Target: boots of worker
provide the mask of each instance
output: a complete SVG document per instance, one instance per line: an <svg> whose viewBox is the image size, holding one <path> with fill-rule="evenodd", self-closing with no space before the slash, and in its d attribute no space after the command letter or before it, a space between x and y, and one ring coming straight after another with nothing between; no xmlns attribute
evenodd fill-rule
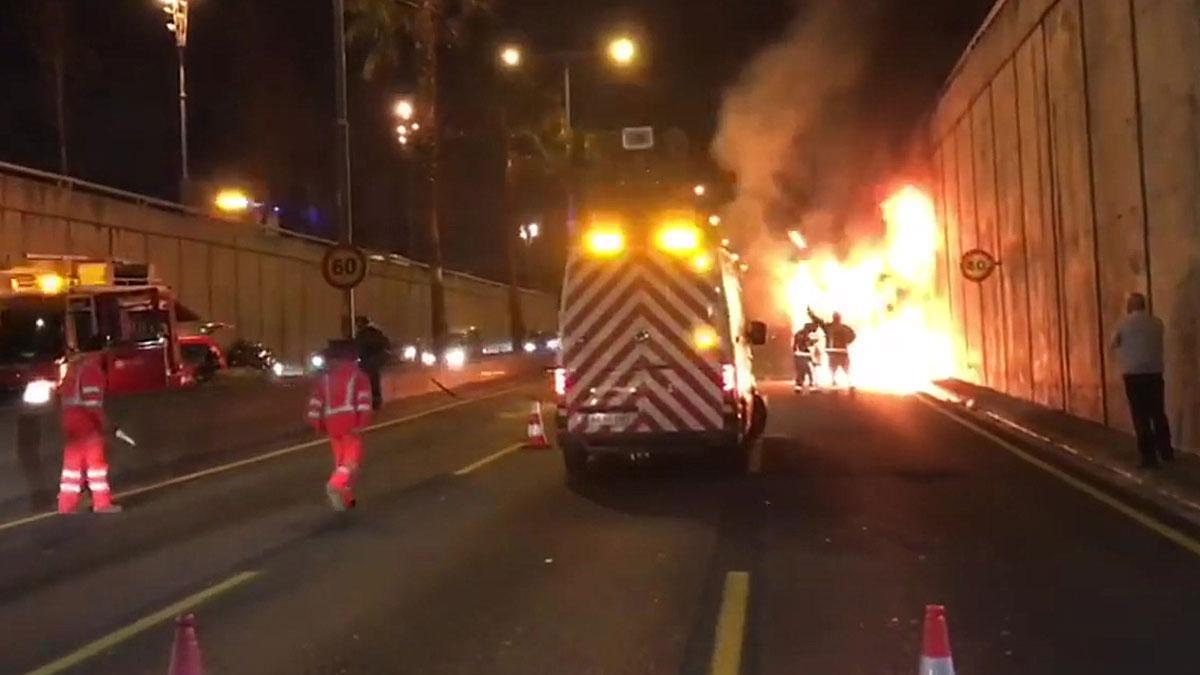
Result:
<svg viewBox="0 0 1200 675"><path fill-rule="evenodd" d="M332 509L339 512L346 510L346 501L343 495L343 490L332 484L327 484L325 489L328 500Z"/></svg>

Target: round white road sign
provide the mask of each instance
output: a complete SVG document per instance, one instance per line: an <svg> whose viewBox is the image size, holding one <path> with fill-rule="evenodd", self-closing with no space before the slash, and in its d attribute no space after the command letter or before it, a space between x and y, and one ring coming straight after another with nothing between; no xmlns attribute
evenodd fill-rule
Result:
<svg viewBox="0 0 1200 675"><path fill-rule="evenodd" d="M322 261L322 274L329 285L342 290L349 290L360 284L364 278L367 270L367 257L359 250L349 245L339 244L329 248L326 252Z"/></svg>
<svg viewBox="0 0 1200 675"><path fill-rule="evenodd" d="M999 263L993 255L982 249L973 249L966 252L962 255L960 265L961 271L964 277L971 281L981 282L989 278Z"/></svg>

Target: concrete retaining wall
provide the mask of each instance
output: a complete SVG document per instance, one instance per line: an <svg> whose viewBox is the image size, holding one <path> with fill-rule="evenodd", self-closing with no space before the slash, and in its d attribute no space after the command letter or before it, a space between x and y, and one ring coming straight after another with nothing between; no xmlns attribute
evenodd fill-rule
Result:
<svg viewBox="0 0 1200 675"><path fill-rule="evenodd" d="M965 379L1125 430L1130 427L1120 376L1106 351L1107 339L1122 314L1127 293L1143 291L1167 325L1168 410L1183 446L1200 448L1200 66L1200 6L1192 0L1002 0L949 81L931 123L934 187L945 237L948 268L956 270L961 253L978 245L1003 260L997 274L979 285L951 273L941 289L957 323Z"/></svg>
<svg viewBox="0 0 1200 675"><path fill-rule="evenodd" d="M233 223L74 190L33 179L0 173L0 259L16 263L27 253L84 254L152 261L162 279L177 291L182 302L207 318L234 324L239 335L268 343L289 359L298 360L340 332L341 294L325 284L318 267L325 247L318 243L280 235L242 223ZM407 261L372 259L368 277L356 292L359 311L372 317L397 342L429 336L430 325L428 272L424 266ZM507 290L504 285L452 272L446 274L448 323L453 331L477 326L486 340L501 340L508 335ZM521 294L526 323L531 330L553 330L556 325L557 297L527 290Z"/></svg>

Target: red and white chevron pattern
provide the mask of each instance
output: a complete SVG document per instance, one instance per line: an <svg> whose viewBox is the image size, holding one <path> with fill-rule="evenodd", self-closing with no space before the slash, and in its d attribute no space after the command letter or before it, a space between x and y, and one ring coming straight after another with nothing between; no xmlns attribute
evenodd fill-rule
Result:
<svg viewBox="0 0 1200 675"><path fill-rule="evenodd" d="M575 259L571 264L564 293L562 324L563 346L562 363L572 375L566 398L569 430L582 433L686 431L718 430L722 427L724 406L720 370L721 350L715 350L706 358L692 347L692 333L697 326L708 322L716 291L682 264L648 255L637 255L618 262Z"/></svg>

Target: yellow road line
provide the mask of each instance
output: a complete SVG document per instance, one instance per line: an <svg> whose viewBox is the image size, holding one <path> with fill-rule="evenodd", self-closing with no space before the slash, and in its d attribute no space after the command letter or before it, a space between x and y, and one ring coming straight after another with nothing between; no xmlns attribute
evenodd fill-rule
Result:
<svg viewBox="0 0 1200 675"><path fill-rule="evenodd" d="M1166 524L1138 509L1035 456L971 421L963 418L922 396L915 397L936 411L996 443L1020 459L1040 469L1131 519L1139 524L1173 542L1200 558L1200 542L1181 531Z"/></svg>
<svg viewBox="0 0 1200 675"><path fill-rule="evenodd" d="M121 499L159 490L168 487L252 465L293 453L327 444L327 439L318 439L283 448L245 459L201 470L145 486L135 488L114 494L115 499ZM363 432L371 432L414 421L432 415L466 405L498 397L521 389L526 385L519 385L469 399L464 399L365 427ZM0 524L0 532L51 518L57 515L53 510L20 518Z"/></svg>
<svg viewBox="0 0 1200 675"><path fill-rule="evenodd" d="M108 634L63 657L29 672L27 675L51 675L69 670L159 624L211 600L216 597L250 581L262 573L255 571L246 571L237 574Z"/></svg>
<svg viewBox="0 0 1200 675"><path fill-rule="evenodd" d="M470 474L476 470L519 450L524 446L524 443L515 443L455 471L453 475L460 476Z"/></svg>
<svg viewBox="0 0 1200 675"><path fill-rule="evenodd" d="M716 627L713 652L708 675L739 675L741 666L749 592L749 573L742 571L732 571L727 573Z"/></svg>

